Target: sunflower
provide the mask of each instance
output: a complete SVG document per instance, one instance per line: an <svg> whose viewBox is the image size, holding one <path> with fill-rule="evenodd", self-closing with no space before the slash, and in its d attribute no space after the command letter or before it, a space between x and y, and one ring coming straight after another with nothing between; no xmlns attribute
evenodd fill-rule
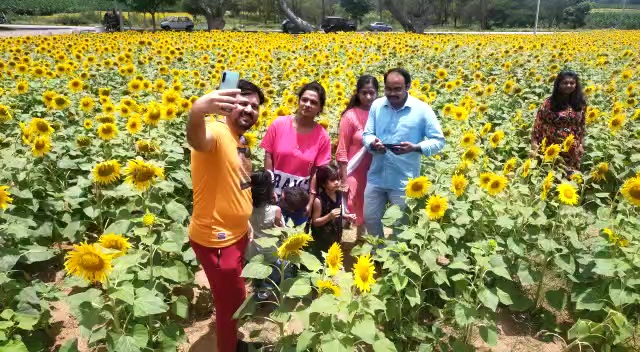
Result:
<svg viewBox="0 0 640 352"><path fill-rule="evenodd" d="M606 181L606 175L607 175L609 171L609 167L608 163L604 162L601 162L593 172L592 170L591 176L594 181L597 182L604 180Z"/></svg>
<svg viewBox="0 0 640 352"><path fill-rule="evenodd" d="M451 186L451 191L457 196L455 197L460 197L464 192L467 186L468 186L468 182L467 178L463 175L454 175L453 177L452 175Z"/></svg>
<svg viewBox="0 0 640 352"><path fill-rule="evenodd" d="M97 164L92 171L94 182L100 184L104 185L108 185L113 183L120 178L120 170L121 166L117 160L109 160Z"/></svg>
<svg viewBox="0 0 640 352"><path fill-rule="evenodd" d="M135 187L138 191L145 191L156 182L158 178L164 178L164 169L142 160L137 159L135 160L130 160L125 168L124 173L126 176L125 183Z"/></svg>
<svg viewBox="0 0 640 352"><path fill-rule="evenodd" d="M325 262L328 269L329 275L336 275L339 270L343 267L343 254L340 246L338 243L334 243L329 249Z"/></svg>
<svg viewBox="0 0 640 352"><path fill-rule="evenodd" d="M579 198L577 192L577 188L569 183L562 183L557 186L558 196L559 200L563 203L569 205L577 205Z"/></svg>
<svg viewBox="0 0 640 352"><path fill-rule="evenodd" d="M174 105L171 105L167 106L162 109L163 113L163 118L167 120L171 120L175 118L176 117L178 112L178 108Z"/></svg>
<svg viewBox="0 0 640 352"><path fill-rule="evenodd" d="M112 269L112 257L104 253L99 247L94 244L82 243L78 245L73 245L74 249L65 255L65 261L64 266L68 273L68 274L83 278L91 282L104 282Z"/></svg>
<svg viewBox="0 0 640 352"><path fill-rule="evenodd" d="M620 191L626 200L636 206L640 207L640 176L635 176L625 181L620 190Z"/></svg>
<svg viewBox="0 0 640 352"><path fill-rule="evenodd" d="M44 136L49 137L54 133L54 129L51 126L45 119L39 118L32 118L29 124L29 128L32 133L37 136Z"/></svg>
<svg viewBox="0 0 640 352"><path fill-rule="evenodd" d="M611 131L611 133L615 135L624 125L626 121L626 116L623 114L618 114L611 117L608 124Z"/></svg>
<svg viewBox="0 0 640 352"><path fill-rule="evenodd" d="M444 216L446 211L448 207L448 203L447 199L438 195L432 195L428 200L426 205L425 210L430 220L436 220L440 219Z"/></svg>
<svg viewBox="0 0 640 352"><path fill-rule="evenodd" d="M146 113L144 115L144 120L145 124L157 127L163 115L163 112L160 106L155 103L153 103L148 106Z"/></svg>
<svg viewBox="0 0 640 352"><path fill-rule="evenodd" d="M521 174L523 178L529 177L528 176L530 172L532 161L531 159L527 159L523 164Z"/></svg>
<svg viewBox="0 0 640 352"><path fill-rule="evenodd" d="M446 69L442 68L439 68L436 72L436 76L438 79L443 80L447 78L448 77L448 73Z"/></svg>
<svg viewBox="0 0 640 352"><path fill-rule="evenodd" d="M147 210L147 211L144 216L143 215L142 221L145 226L150 227L155 223L155 215Z"/></svg>
<svg viewBox="0 0 640 352"><path fill-rule="evenodd" d="M258 138L255 133L251 132L247 132L243 135L245 143L247 147L252 148L257 144Z"/></svg>
<svg viewBox="0 0 640 352"><path fill-rule="evenodd" d="M108 141L113 139L117 136L118 132L118 129L116 125L112 123L102 123L98 128L98 137L104 141Z"/></svg>
<svg viewBox="0 0 640 352"><path fill-rule="evenodd" d="M448 115L452 114L452 113L455 108L455 107L453 104L449 103L450 104L445 104L443 108L443 114L444 116L448 116Z"/></svg>
<svg viewBox="0 0 640 352"><path fill-rule="evenodd" d="M489 195L494 196L498 195L500 193L506 188L508 181L506 177L501 175L493 174L486 188Z"/></svg>
<svg viewBox="0 0 640 352"><path fill-rule="evenodd" d="M38 157L42 157L46 154L50 152L51 148L51 144L50 139L46 136L37 136L33 141L32 148L32 152L34 156Z"/></svg>
<svg viewBox="0 0 640 352"><path fill-rule="evenodd" d="M570 180L575 182L575 183L579 185L583 183L583 178L581 174L579 173L574 173L570 175Z"/></svg>
<svg viewBox="0 0 640 352"><path fill-rule="evenodd" d="M501 130L496 130L490 137L490 144L492 148L496 148L504 138L504 132Z"/></svg>
<svg viewBox="0 0 640 352"><path fill-rule="evenodd" d="M484 136L490 132L491 132L492 126L493 125L489 122L487 122L483 127L480 133L480 136L484 137Z"/></svg>
<svg viewBox="0 0 640 352"><path fill-rule="evenodd" d="M356 262L353 267L354 283L359 290L363 293L371 291L371 285L375 284L376 280L373 277L375 273L374 265L369 255L363 255L358 257Z"/></svg>
<svg viewBox="0 0 640 352"><path fill-rule="evenodd" d="M76 143L78 147L86 147L90 145L91 144L91 140L89 137L82 135L76 137Z"/></svg>
<svg viewBox="0 0 640 352"><path fill-rule="evenodd" d="M554 177L554 173L553 171L549 171L543 182L542 188L541 199L546 201L547 197L547 196L553 185Z"/></svg>
<svg viewBox="0 0 640 352"><path fill-rule="evenodd" d="M129 105L123 104L119 104L116 108L120 116L125 117L127 117L131 115L132 111L131 107Z"/></svg>
<svg viewBox="0 0 640 352"><path fill-rule="evenodd" d="M302 248L308 245L309 242L314 241L310 234L301 233L288 237L278 249L277 254L280 259L287 259L290 255L294 254L299 255Z"/></svg>
<svg viewBox="0 0 640 352"><path fill-rule="evenodd" d="M12 119L12 115L10 110L8 106L1 104L0 105L0 123L2 122L6 122Z"/></svg>
<svg viewBox="0 0 640 352"><path fill-rule="evenodd" d="M116 107L110 102L108 102L102 105L102 112L105 114L110 115L116 112Z"/></svg>
<svg viewBox="0 0 640 352"><path fill-rule="evenodd" d="M63 95L57 95L52 99L51 103L51 107L57 110L63 110L70 106L71 103L69 99L68 99Z"/></svg>
<svg viewBox="0 0 640 352"><path fill-rule="evenodd" d="M13 198L10 197L11 194L7 191L8 187L8 186L4 185L0 187L0 209L6 210L9 204L13 202Z"/></svg>
<svg viewBox="0 0 640 352"><path fill-rule="evenodd" d="M115 124L116 120L115 116L114 115L106 114L100 114L95 117L95 118L97 122L104 124L108 123L113 124Z"/></svg>
<svg viewBox="0 0 640 352"><path fill-rule="evenodd" d="M464 161L470 163L474 161L479 157L481 153L481 149L477 146L476 147L475 145L468 148L467 149L462 155L463 162Z"/></svg>
<svg viewBox="0 0 640 352"><path fill-rule="evenodd" d="M71 91L76 93L82 91L84 88L84 83L79 78L75 78L70 81L69 80L68 86Z"/></svg>
<svg viewBox="0 0 640 352"><path fill-rule="evenodd" d="M426 176L420 176L420 177L409 179L405 188L405 193L406 197L416 199L424 197L427 193L432 184Z"/></svg>
<svg viewBox="0 0 640 352"><path fill-rule="evenodd" d="M92 129L93 125L93 121L90 119L85 119L83 123L84 128L87 129Z"/></svg>
<svg viewBox="0 0 640 352"><path fill-rule="evenodd" d="M139 133L142 129L143 127L142 122L139 116L138 115L134 115L129 118L127 122L126 127L129 133L133 135Z"/></svg>
<svg viewBox="0 0 640 352"><path fill-rule="evenodd" d="M21 80L19 81L18 81L15 88L17 93L20 94L24 94L28 91L29 87L29 85L27 81L25 80Z"/></svg>
<svg viewBox="0 0 640 352"><path fill-rule="evenodd" d="M95 105L95 103L93 99L91 97L85 96L80 101L80 109L85 112L89 112L92 111Z"/></svg>
<svg viewBox="0 0 640 352"><path fill-rule="evenodd" d="M108 233L110 234L103 234L99 239L99 244L104 248L119 251L116 253L112 254L113 259L123 255L127 253L128 249L131 248L131 244L129 243L127 239L120 234Z"/></svg>
<svg viewBox="0 0 640 352"><path fill-rule="evenodd" d="M154 153L159 151L160 150L159 146L152 141L150 140L138 140L136 143L136 151L139 153Z"/></svg>
<svg viewBox="0 0 640 352"><path fill-rule="evenodd" d="M467 132L461 137L460 141L460 145L465 148L471 147L471 146L475 144L476 140L476 136L474 131L470 131L468 132Z"/></svg>
<svg viewBox="0 0 640 352"><path fill-rule="evenodd" d="M563 152L569 152L570 150L573 146L575 141L575 137L574 134L569 134L571 135L567 136L563 142L563 149L562 147Z"/></svg>
<svg viewBox="0 0 640 352"><path fill-rule="evenodd" d="M513 157L506 162L503 168L503 174L507 175L514 171L516 167L517 162L517 158Z"/></svg>
<svg viewBox="0 0 640 352"><path fill-rule="evenodd" d="M340 296L341 292L340 288L335 284L331 281L327 280L318 280L317 283L319 294L320 295L325 292L329 292L335 296Z"/></svg>
<svg viewBox="0 0 640 352"><path fill-rule="evenodd" d="M164 91L162 95L162 101L164 105L174 105L178 104L181 98L180 93L174 90L169 89L171 90Z"/></svg>
<svg viewBox="0 0 640 352"><path fill-rule="evenodd" d="M469 113L468 112L464 107L458 106L453 109L452 113L452 117L457 121L466 121L468 118Z"/></svg>
<svg viewBox="0 0 640 352"><path fill-rule="evenodd" d="M560 152L561 148L559 144L552 144L546 148L544 152L544 161L547 162L553 162L558 156Z"/></svg>

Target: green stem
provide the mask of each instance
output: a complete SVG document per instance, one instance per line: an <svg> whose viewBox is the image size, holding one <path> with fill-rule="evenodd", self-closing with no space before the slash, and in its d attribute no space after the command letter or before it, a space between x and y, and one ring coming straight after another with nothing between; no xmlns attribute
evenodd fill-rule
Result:
<svg viewBox="0 0 640 352"><path fill-rule="evenodd" d="M95 188L96 192L96 196L97 204L96 202L98 213L99 211L98 218L98 228L101 235L104 230L104 221L102 211L102 200L103 200L100 186L96 185Z"/></svg>
<svg viewBox="0 0 640 352"><path fill-rule="evenodd" d="M120 322L117 311L115 299L109 297L110 305L109 303L109 308L113 318L114 326L116 332L121 332L121 327ZM107 292L110 285L108 278L106 284L107 288Z"/></svg>
<svg viewBox="0 0 640 352"><path fill-rule="evenodd" d="M542 272L538 285L536 292L535 305L534 311L536 311L540 308L542 292L544 287L544 282L548 267L548 261L546 261L544 266L542 270Z"/></svg>
<svg viewBox="0 0 640 352"><path fill-rule="evenodd" d="M284 281L284 277L285 261L281 259L280 272L280 285ZM279 293L279 304L283 304L284 302L284 293L282 289L278 285ZM284 334L284 324L283 322L279 322L278 324L280 332L280 336L281 340L285 335Z"/></svg>

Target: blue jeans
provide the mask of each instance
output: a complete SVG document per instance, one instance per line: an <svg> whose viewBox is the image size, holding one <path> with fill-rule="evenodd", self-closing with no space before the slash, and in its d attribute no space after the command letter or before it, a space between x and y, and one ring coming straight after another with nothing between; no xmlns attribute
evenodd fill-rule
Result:
<svg viewBox="0 0 640 352"><path fill-rule="evenodd" d="M386 210L386 206L388 202L394 205L399 205L403 210L406 206L405 199L405 193L404 189L399 190L395 189L387 189L367 184L364 195L364 217L365 225L369 234L378 237L383 237L383 226L381 220Z"/></svg>

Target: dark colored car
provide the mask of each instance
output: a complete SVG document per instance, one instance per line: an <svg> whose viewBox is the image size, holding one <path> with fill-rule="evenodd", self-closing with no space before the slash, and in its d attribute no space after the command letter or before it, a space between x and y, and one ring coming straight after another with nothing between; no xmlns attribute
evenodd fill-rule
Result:
<svg viewBox="0 0 640 352"><path fill-rule="evenodd" d="M388 32L392 31L392 27L389 25L383 22L373 22L375 23L371 23L368 27L370 31L375 31Z"/></svg>
<svg viewBox="0 0 640 352"><path fill-rule="evenodd" d="M323 19L321 26L322 30L326 33L332 32L345 31L345 32L352 31L356 31L357 27L353 21L348 20L341 17L328 16Z"/></svg>
<svg viewBox="0 0 640 352"><path fill-rule="evenodd" d="M306 31L298 26L293 22L292 23L289 19L285 19L281 24L282 31L283 33L296 34L306 33Z"/></svg>

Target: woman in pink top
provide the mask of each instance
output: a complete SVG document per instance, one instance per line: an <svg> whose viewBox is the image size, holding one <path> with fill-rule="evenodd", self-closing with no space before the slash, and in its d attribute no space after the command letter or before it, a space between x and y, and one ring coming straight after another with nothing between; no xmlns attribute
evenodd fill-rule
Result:
<svg viewBox="0 0 640 352"><path fill-rule="evenodd" d="M342 116L339 129L339 139L336 154L336 160L340 163L341 180L347 183L342 186L348 195L348 211L356 215L357 235L362 236L365 232L363 211L364 203L364 192L366 185L367 173L371 163L371 154L363 151L362 134L368 118L369 110L373 101L378 97L379 83L375 77L366 74L358 79L356 90ZM348 173L347 166L350 162L352 171Z"/></svg>
<svg viewBox="0 0 640 352"><path fill-rule="evenodd" d="M274 174L274 190L277 196L281 195L283 189L290 187L302 187L307 190L311 190L309 203L306 210L307 216L315 198L315 170L319 167L329 164L331 160L331 144L329 135L325 129L314 120L321 113L326 101L326 91L319 83L314 81L302 87L298 95L298 108L295 115L278 117L269 127L260 145L265 151L264 166L265 170L271 170ZM283 215L288 218L287 210L283 208ZM301 221L293 221L298 224Z"/></svg>

